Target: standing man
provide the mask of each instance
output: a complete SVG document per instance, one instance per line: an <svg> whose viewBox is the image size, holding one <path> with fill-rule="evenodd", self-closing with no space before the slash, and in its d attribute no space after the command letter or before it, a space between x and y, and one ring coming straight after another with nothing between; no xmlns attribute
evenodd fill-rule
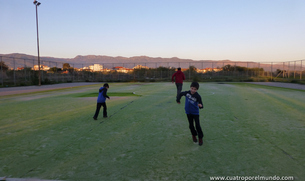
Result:
<svg viewBox="0 0 305 181"><path fill-rule="evenodd" d="M182 73L180 66L177 70L177 72L175 72L172 76L172 83L174 83L174 76L175 78L175 82L177 89L177 96L175 97L179 97L178 96L181 92L183 84L183 80L185 80L185 76L183 72Z"/></svg>

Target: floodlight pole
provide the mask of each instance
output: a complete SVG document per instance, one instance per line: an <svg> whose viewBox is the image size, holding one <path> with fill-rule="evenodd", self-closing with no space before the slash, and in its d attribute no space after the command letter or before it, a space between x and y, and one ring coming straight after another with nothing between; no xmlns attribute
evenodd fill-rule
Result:
<svg viewBox="0 0 305 181"><path fill-rule="evenodd" d="M37 43L38 59L38 67L39 73L38 71L39 86L41 86L41 77L40 64L40 60L39 45L39 40L38 25L38 8L37 8L41 3L35 0L33 1L35 2L33 2L36 8L36 21L37 37Z"/></svg>

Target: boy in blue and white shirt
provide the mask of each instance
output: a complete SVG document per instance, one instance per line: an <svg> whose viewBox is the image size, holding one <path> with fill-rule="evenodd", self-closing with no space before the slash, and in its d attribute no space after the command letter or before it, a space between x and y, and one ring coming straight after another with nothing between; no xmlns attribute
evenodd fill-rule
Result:
<svg viewBox="0 0 305 181"><path fill-rule="evenodd" d="M97 103L95 115L93 117L94 121L95 119L96 121L99 114L100 109L103 105L103 117L105 118L109 117L107 115L107 113L106 98L110 99L110 98L107 94L107 89L108 91L109 87L108 83L105 83L99 90L99 94L97 99Z"/></svg>
<svg viewBox="0 0 305 181"><path fill-rule="evenodd" d="M196 137L198 134L199 142L200 147L203 143L203 139L202 141L203 136L204 136L200 125L199 118L199 109L202 109L203 107L201 96L199 95L197 91L199 88L199 84L196 82L192 82L189 91L186 91L182 92L178 95L176 100L178 104L180 104L180 100L182 96L185 96L186 97L185 104L185 112L187 115L187 116L189 123L189 128L191 132L192 136L194 142L197 143L197 139ZM194 120L195 122L195 128L194 126Z"/></svg>

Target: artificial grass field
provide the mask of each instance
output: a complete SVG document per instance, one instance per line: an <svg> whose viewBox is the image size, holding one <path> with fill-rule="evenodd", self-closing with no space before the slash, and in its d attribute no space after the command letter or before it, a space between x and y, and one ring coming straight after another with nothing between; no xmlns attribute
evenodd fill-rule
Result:
<svg viewBox="0 0 305 181"><path fill-rule="evenodd" d="M107 99L108 119L102 118L102 108L97 122L93 120L96 104L97 92L101 84L27 94L0 97L0 177L6 176L12 178L34 178L54 180L187 180L210 180L210 176L294 176L294 180L305 180L305 92L303 91L242 83L221 84L217 83L201 83L198 92L202 97L204 109L200 110L200 121L204 134L203 147L193 143L184 111L184 96L180 105L175 102L176 88L173 83L110 83L108 94L111 99ZM185 82L182 90L189 90L190 82Z"/></svg>

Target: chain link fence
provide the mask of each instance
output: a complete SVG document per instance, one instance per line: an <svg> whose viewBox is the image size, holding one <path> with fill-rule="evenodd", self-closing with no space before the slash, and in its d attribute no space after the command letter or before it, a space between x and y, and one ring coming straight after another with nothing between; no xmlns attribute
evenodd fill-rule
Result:
<svg viewBox="0 0 305 181"><path fill-rule="evenodd" d="M48 84L70 82L118 82L141 81L151 82L156 81L171 81L172 74L176 71L176 68L181 67L188 81L240 81L277 81L286 82L305 83L304 73L305 75L305 60L281 62L262 63L256 62L209 61L179 62L157 62L127 63L87 63L83 64L79 63L67 63L41 60L40 64L41 84ZM25 59L2 56L0 56L0 87L31 85L38 85L38 69L37 60L33 59Z"/></svg>

